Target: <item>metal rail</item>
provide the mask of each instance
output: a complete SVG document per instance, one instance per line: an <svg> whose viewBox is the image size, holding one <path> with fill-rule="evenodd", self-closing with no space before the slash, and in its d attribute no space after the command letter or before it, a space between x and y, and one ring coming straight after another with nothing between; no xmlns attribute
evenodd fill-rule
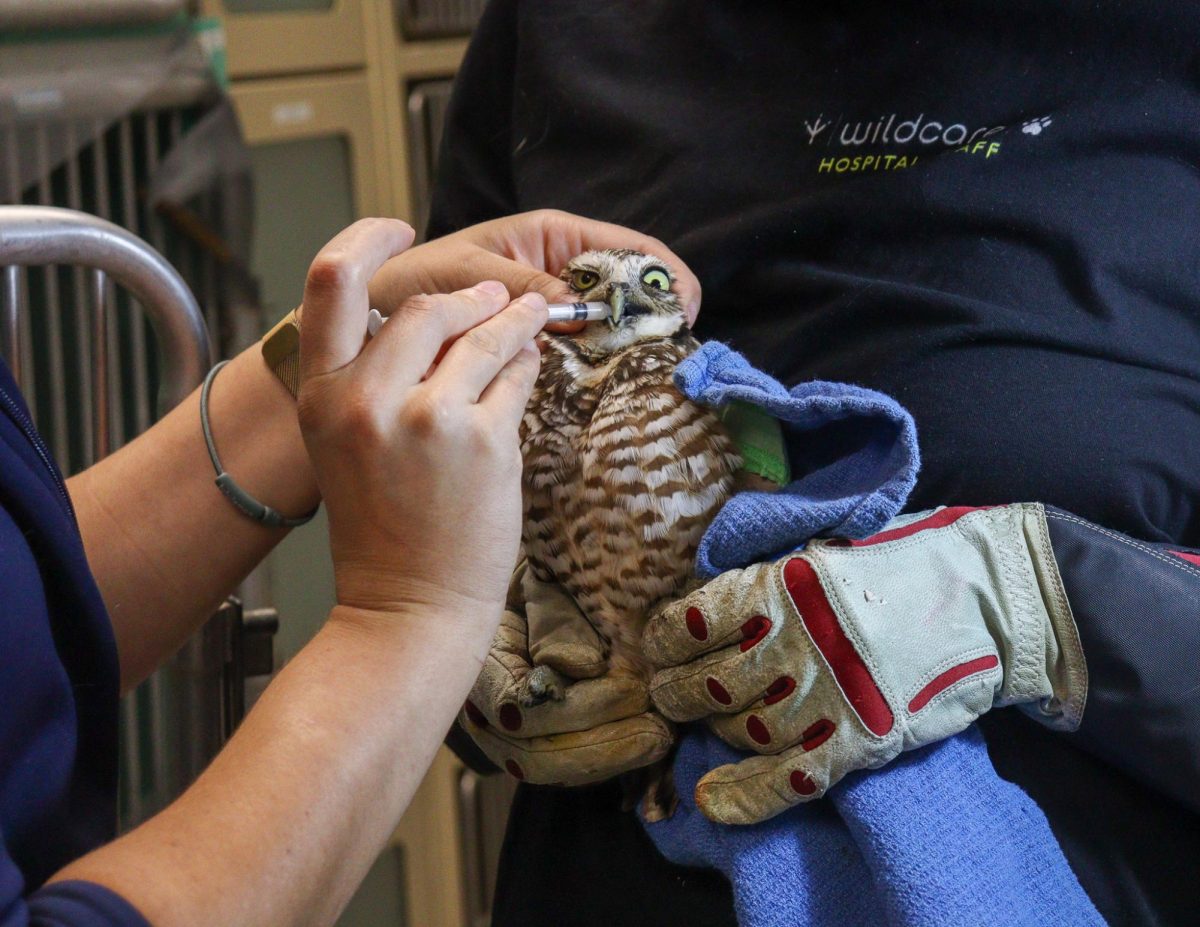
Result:
<svg viewBox="0 0 1200 927"><path fill-rule="evenodd" d="M102 320L107 311L106 278L111 278L135 295L151 320L162 357L162 379L158 401L159 415L174 407L200 383L211 363L211 347L203 315L185 282L168 262L139 238L106 220L62 208L38 206L0 206L0 267L63 265L92 268L97 272L93 279L93 358L93 407L107 417L109 404L107 371L99 378L107 363L108 324ZM9 294L0 317L4 320L6 354L16 359L17 311L15 277L9 271L4 292Z"/></svg>
<svg viewBox="0 0 1200 927"><path fill-rule="evenodd" d="M159 22L186 11L187 0L90 0L0 0L0 29L78 29L86 27L112 26Z"/></svg>

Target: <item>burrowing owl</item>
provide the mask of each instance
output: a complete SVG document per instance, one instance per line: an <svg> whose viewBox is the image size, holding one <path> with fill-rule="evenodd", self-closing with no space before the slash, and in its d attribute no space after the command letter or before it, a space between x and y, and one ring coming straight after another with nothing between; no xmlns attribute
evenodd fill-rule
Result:
<svg viewBox="0 0 1200 927"><path fill-rule="evenodd" d="M581 253L568 264L561 276L582 299L608 301L613 307L612 319L592 322L579 334L549 336L540 376L522 423L524 466L524 549L535 579L561 585L610 645L609 672L650 676L639 645L643 628L654 604L677 594L692 575L693 558L702 533L731 492L741 460L720 420L712 411L685 398L672 383L675 366L698 347L674 292L671 271L657 258L625 249ZM552 651L546 666L532 674L525 696L529 704L558 693Z"/></svg>

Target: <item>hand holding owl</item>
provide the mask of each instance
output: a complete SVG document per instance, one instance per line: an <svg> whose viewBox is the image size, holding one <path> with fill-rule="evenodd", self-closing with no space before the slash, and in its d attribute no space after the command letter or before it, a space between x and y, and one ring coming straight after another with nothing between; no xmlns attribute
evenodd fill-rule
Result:
<svg viewBox="0 0 1200 927"><path fill-rule="evenodd" d="M380 308L396 306L415 294L453 291L488 279L501 281L512 294L538 292L551 301L560 300L571 293L569 285L556 275L574 256L591 249L630 249L651 255L675 271L675 291L688 324L695 321L701 297L700 283L683 261L659 240L613 224L596 221L556 210L544 209L514 215L478 224L411 249L387 262L370 281L371 304ZM580 325L563 323L561 331L577 330Z"/></svg>
<svg viewBox="0 0 1200 927"><path fill-rule="evenodd" d="M607 647L573 601L556 585L537 582L522 562L512 577L505 613L487 659L458 720L492 762L516 778L538 784L580 785L601 781L661 759L674 741L671 726L651 709L647 685L634 677L607 675ZM522 703L528 677L548 657L543 651L549 642L554 650L550 658L556 670L576 681L564 687L557 698L531 705ZM528 617L533 611L543 628L554 627L551 634L531 640Z"/></svg>
<svg viewBox="0 0 1200 927"><path fill-rule="evenodd" d="M900 754L958 733L995 705L1017 704L1045 725L1064 731L1078 727L1087 691L1087 670L1077 632L1048 541L1044 508L1033 503L983 508L947 508L898 519L881 532L859 541L816 540L799 554L723 574L653 617L645 633L646 652L660 668L651 685L654 703L667 717L679 722L703 719L727 743L752 755L709 771L695 785L696 804L711 820L733 824L752 824L822 795L851 771L883 766Z"/></svg>

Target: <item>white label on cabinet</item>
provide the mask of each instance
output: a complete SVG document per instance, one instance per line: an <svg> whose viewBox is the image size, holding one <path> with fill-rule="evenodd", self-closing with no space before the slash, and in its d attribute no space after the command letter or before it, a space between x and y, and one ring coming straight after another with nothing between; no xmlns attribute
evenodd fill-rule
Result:
<svg viewBox="0 0 1200 927"><path fill-rule="evenodd" d="M312 121L315 115L314 105L308 100L298 100L277 104L271 111L272 122L277 126L291 126L303 124Z"/></svg>

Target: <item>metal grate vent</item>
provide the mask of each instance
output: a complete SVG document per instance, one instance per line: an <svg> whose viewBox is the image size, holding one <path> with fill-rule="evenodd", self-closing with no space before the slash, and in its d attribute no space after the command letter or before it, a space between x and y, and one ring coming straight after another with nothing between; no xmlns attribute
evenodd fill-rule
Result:
<svg viewBox="0 0 1200 927"><path fill-rule="evenodd" d="M408 92L408 135L412 198L411 207L411 222L422 236L428 220L433 188L436 178L437 160L453 86L452 77L418 82L411 85Z"/></svg>
<svg viewBox="0 0 1200 927"><path fill-rule="evenodd" d="M417 40L470 35L488 0L401 0L398 6L401 28L406 38Z"/></svg>
<svg viewBox="0 0 1200 927"><path fill-rule="evenodd" d="M22 119L0 127L0 204L68 207L105 218L145 239L179 271L200 304L211 339L224 354L261 330L254 285L227 242L227 229L238 230L248 189L224 182L179 202L150 193L169 158L194 165L221 130L219 109L208 96L193 104L170 105L127 114L113 123L85 118ZM76 266L20 267L5 270L5 299L16 299L16 367L36 424L67 474L86 468L102 453L117 450L156 420L159 371L154 338L145 314L129 292ZM172 800L210 760L224 737L223 672L228 660L231 620L222 613L181 653L175 664L159 672L121 702L121 804L123 825L134 825ZM101 337L92 327L99 302L107 304ZM94 403L96 389L105 389L107 403ZM105 345L93 356L93 344ZM104 415L88 414L103 406Z"/></svg>
<svg viewBox="0 0 1200 927"><path fill-rule="evenodd" d="M173 108L131 114L106 128L82 120L33 122L0 129L0 160L9 178L8 190L20 189L16 177L36 176L36 181L3 203L58 206L98 215L144 238L180 272L200 303L214 343L226 349L259 321L250 282L245 279L213 230L224 227L226 211L241 207L217 189L182 204L161 204L152 210L147 195L151 179L199 115L199 109ZM22 277L20 316L24 319L19 356L26 373L27 397L39 427L66 473L76 472L91 463L93 421L78 410L91 408L87 328L92 295L82 269L52 267L17 271ZM154 421L157 374L153 342L142 311L125 291L110 292L115 310L109 318L109 369L127 374L110 380L109 446L116 449L146 429ZM74 153L56 165L49 152L61 149ZM56 307L58 311L30 313L30 305Z"/></svg>

